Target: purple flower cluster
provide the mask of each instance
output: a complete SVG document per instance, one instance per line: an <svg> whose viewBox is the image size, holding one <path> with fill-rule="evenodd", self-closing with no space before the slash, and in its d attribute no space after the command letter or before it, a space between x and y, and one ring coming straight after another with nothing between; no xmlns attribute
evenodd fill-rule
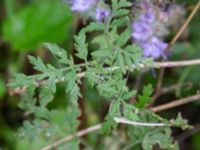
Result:
<svg viewBox="0 0 200 150"><path fill-rule="evenodd" d="M154 8L152 4L146 1L143 1L141 4L142 11L135 22L133 22L132 27L133 31L132 36L136 43L138 43L144 51L144 53L143 53L145 57L150 57L154 59L156 59L162 56L163 57L165 58L164 51L168 46L168 44L162 41L158 35L161 34L156 32L163 32L158 30L163 28L159 27L160 24L158 22L157 16L155 15Z"/></svg>
<svg viewBox="0 0 200 150"><path fill-rule="evenodd" d="M109 17L111 12L110 13L110 9L107 6L107 5L100 3L98 0L70 0L71 8L72 11L81 12L79 13L89 12L90 16L94 17L98 22L102 21L108 17Z"/></svg>

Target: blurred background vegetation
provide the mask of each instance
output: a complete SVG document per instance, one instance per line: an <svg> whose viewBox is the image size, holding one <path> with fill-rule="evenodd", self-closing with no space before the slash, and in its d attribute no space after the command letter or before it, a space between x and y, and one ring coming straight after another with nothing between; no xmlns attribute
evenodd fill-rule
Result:
<svg viewBox="0 0 200 150"><path fill-rule="evenodd" d="M73 34L75 34L79 31L81 27L88 23L87 21L82 19L77 15L71 12L68 5L58 0L5 0L0 2L0 149L20 149L20 138L17 134L18 128L22 126L23 120L27 119L26 114L20 110L17 106L20 97L9 92L10 90L7 85L15 72L22 72L26 74L31 74L35 73L28 61L26 56L29 54L40 57L44 60L54 63L54 59L42 45L43 42L55 42L68 51L73 54L74 53L73 38ZM192 95L196 93L200 86L200 66L193 66L195 67L171 68L166 70L163 86L165 88L175 85L176 88L170 92L162 94L158 99L156 105L183 97ZM183 117L188 119L190 124L195 126L196 131L194 133L188 132L182 132L181 130L175 129L173 135L180 143L181 149L186 150L200 150L200 102L197 102L179 107L160 113L160 114L167 118L172 118L179 112L183 113ZM102 121L108 109L108 102L100 97L98 97L95 90L91 88L85 80L81 86L81 90L83 94L83 98L80 102L80 107L83 113L80 118L81 124L79 129L82 129L94 124ZM200 13L198 12L183 35L177 43L171 48L169 60L181 60L199 58L200 56L200 31L199 27L200 23ZM104 140L106 149L114 149L117 144L123 143L123 136L118 137L120 133L113 133L112 138L108 136L104 139L102 139L92 134L85 139L88 145L92 145L98 148L99 146L98 140ZM58 107L62 108L66 106L65 94L63 86L59 84L55 99L49 107L53 108ZM152 76L151 72L143 73L139 85L146 85L151 81L155 89L157 79ZM189 14L197 2L197 0L178 0L177 2L186 9L186 17ZM140 73L136 72L131 75L129 83L130 87L134 88L134 84ZM178 29L173 31L168 38L169 42ZM159 72L157 69L156 71L157 77ZM75 60L77 63L81 60Z"/></svg>

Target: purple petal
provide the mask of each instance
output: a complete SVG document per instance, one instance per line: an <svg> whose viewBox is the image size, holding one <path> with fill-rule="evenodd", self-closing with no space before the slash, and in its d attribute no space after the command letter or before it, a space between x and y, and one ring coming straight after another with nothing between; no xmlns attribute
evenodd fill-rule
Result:
<svg viewBox="0 0 200 150"><path fill-rule="evenodd" d="M137 41L139 42L144 41L148 39L152 36L153 32L152 28L148 24L144 22L139 21L134 23L133 24L132 26L133 30L132 37Z"/></svg>
<svg viewBox="0 0 200 150"><path fill-rule="evenodd" d="M72 11L76 11L83 12L88 10L95 4L95 0L73 0L72 3L71 9Z"/></svg>
<svg viewBox="0 0 200 150"><path fill-rule="evenodd" d="M148 11L141 15L139 19L144 22L149 23L153 23L155 21L155 17L154 13L150 10L148 10Z"/></svg>
<svg viewBox="0 0 200 150"><path fill-rule="evenodd" d="M165 43L161 41L156 37L153 37L149 42L142 45L142 46L144 50L144 56L147 57L151 57L155 59L160 57L164 55L163 52L167 47L168 45Z"/></svg>
<svg viewBox="0 0 200 150"><path fill-rule="evenodd" d="M109 16L110 16L110 10L105 8L97 8L96 11L95 17L97 21L101 21Z"/></svg>

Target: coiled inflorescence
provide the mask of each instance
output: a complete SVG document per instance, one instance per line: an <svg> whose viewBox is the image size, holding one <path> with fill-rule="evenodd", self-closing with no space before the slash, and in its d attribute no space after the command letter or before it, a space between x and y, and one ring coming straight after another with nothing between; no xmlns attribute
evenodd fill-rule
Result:
<svg viewBox="0 0 200 150"><path fill-rule="evenodd" d="M156 59L160 57L162 57L166 58L164 51L168 46L169 45L162 40L162 39L165 34L166 36L167 31L166 27L163 23L168 19L167 12L166 12L161 8L153 4L149 1L146 0L139 4L141 10L137 17L137 19L133 22L132 26L133 32L132 31L132 36L136 43L140 45L140 46L143 50L143 53L145 57L150 57L154 59Z"/></svg>

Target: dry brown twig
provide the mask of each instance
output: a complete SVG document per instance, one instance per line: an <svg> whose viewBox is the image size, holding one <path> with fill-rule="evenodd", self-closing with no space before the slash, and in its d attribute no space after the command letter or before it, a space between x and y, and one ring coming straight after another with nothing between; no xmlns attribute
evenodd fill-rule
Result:
<svg viewBox="0 0 200 150"><path fill-rule="evenodd" d="M147 107L151 106L152 103L160 96L166 93L170 92L174 90L178 87L179 87L179 85L175 84L168 87L165 87L160 89L160 92L155 95L156 94L153 95L150 102L149 102ZM191 89L192 85L193 86L191 82L185 82L187 83L182 83L184 84L180 85L181 87L185 87L187 89Z"/></svg>
<svg viewBox="0 0 200 150"><path fill-rule="evenodd" d="M76 135L71 135L67 136L64 138L55 142L54 143L47 146L41 149L42 150L49 150L63 143L71 140L77 137L81 137L90 133L98 130L102 128L101 127L102 125L100 124L96 124L98 125L95 125L80 131L75 134Z"/></svg>
<svg viewBox="0 0 200 150"><path fill-rule="evenodd" d="M170 102L166 104L161 105L156 107L151 108L150 107L151 111L156 112L164 111L165 110L176 107L182 105L195 101L199 100L200 98L200 94L198 94L188 97L180 99Z"/></svg>
<svg viewBox="0 0 200 150"><path fill-rule="evenodd" d="M180 29L174 37L170 43L170 47L172 47L174 45L181 35L185 30L188 26L191 21L197 12L200 6L200 0L198 0L198 2L194 8L193 9L191 13L188 17L186 21L184 23Z"/></svg>
<svg viewBox="0 0 200 150"><path fill-rule="evenodd" d="M49 150L59 145L64 143L65 142L69 141L77 137L81 137L88 134L96 131L101 129L102 125L101 123L96 125L95 125L83 130L79 131L74 135L70 135L65 137L64 138L57 141L52 144L48 145L45 147L40 150ZM159 112L176 107L182 105L196 101L200 99L200 94L198 94L188 97L173 101L166 104L165 104L155 107L149 109L154 112Z"/></svg>
<svg viewBox="0 0 200 150"><path fill-rule="evenodd" d="M192 19L194 17L198 10L200 6L200 0L199 0L196 6L195 6L190 14L187 19L182 26L175 36L173 38L170 43L168 48L164 51L166 52L175 44L181 35L185 30L188 26ZM156 93L155 91L154 97L156 97L160 91L163 81L165 72L165 68L161 68L159 74L158 80L156 88Z"/></svg>

